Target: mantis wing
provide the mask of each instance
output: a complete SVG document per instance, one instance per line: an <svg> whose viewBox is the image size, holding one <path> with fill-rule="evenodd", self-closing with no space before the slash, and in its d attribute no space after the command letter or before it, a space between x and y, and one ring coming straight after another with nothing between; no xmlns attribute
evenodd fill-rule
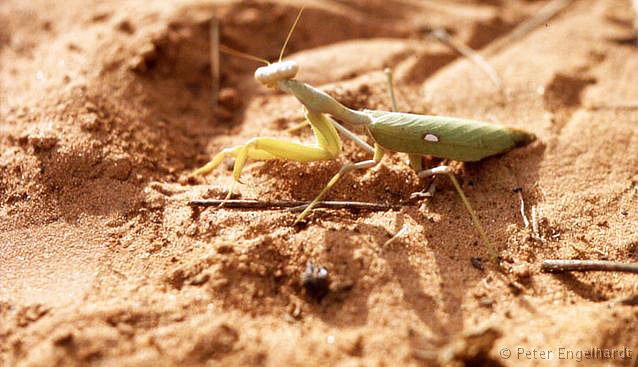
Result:
<svg viewBox="0 0 638 367"><path fill-rule="evenodd" d="M441 116L432 116L371 110L363 111L373 116L373 123L367 126L371 134L377 143L383 147L392 151L426 155L460 161L477 161L493 155L503 153L513 148L525 145L536 139L534 135L519 129L479 121Z"/></svg>

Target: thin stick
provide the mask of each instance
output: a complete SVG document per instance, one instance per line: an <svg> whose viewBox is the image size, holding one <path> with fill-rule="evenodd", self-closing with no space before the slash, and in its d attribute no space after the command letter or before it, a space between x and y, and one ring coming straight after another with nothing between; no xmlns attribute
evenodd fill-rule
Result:
<svg viewBox="0 0 638 367"><path fill-rule="evenodd" d="M556 272L579 271L606 271L621 272L638 273L638 264L625 263L609 261L595 260L559 260L545 260L542 262L541 269L546 272Z"/></svg>
<svg viewBox="0 0 638 367"><path fill-rule="evenodd" d="M385 242L383 246L387 246L394 242L400 237L407 233L409 229L408 223L402 226L402 227L398 232Z"/></svg>
<svg viewBox="0 0 638 367"><path fill-rule="evenodd" d="M541 242L545 242L543 237L540 233L538 222L537 207L533 206L531 211L532 215L532 233L533 233L532 237L536 240Z"/></svg>
<svg viewBox="0 0 638 367"><path fill-rule="evenodd" d="M308 201L284 200L269 201L249 200L244 200L240 199L234 200L203 199L191 200L188 204L192 206L215 207L223 203L226 208L259 209L270 210L282 208L293 208L306 206L311 203ZM398 209L400 206L365 202L343 201L319 201L316 206L325 208L336 209L366 210L377 211L384 211Z"/></svg>
<svg viewBox="0 0 638 367"><path fill-rule="evenodd" d="M518 194L520 202L520 213L523 219L524 225L526 229L529 227L530 223L526 215L525 210L525 206L524 199L522 194L522 190L521 188L517 188L513 190Z"/></svg>
<svg viewBox="0 0 638 367"><path fill-rule="evenodd" d="M633 110L638 109L638 102L627 102L625 103L600 104L594 104L590 106L587 107L588 109L593 110L613 110L617 109L626 110Z"/></svg>
<svg viewBox="0 0 638 367"><path fill-rule="evenodd" d="M455 39L443 28L432 30L431 34L441 42L451 48L455 50L478 66L481 70L485 72L489 79L490 79L497 89L502 90L502 84L501 79L495 69L476 51L459 41Z"/></svg>
<svg viewBox="0 0 638 367"><path fill-rule="evenodd" d="M211 94L211 107L214 111L218 106L218 101L220 77L220 48L219 21L214 16L210 22L210 62L211 64L210 69L212 81Z"/></svg>
<svg viewBox="0 0 638 367"><path fill-rule="evenodd" d="M548 3L529 19L520 24L512 31L505 36L497 40L484 49L484 54L493 54L498 52L507 46L515 42L528 34L534 29L548 21L573 2L575 0L553 0Z"/></svg>
<svg viewBox="0 0 638 367"><path fill-rule="evenodd" d="M290 30L289 31L280 53L278 61L280 62L282 61L285 50L286 47L298 22L304 9L304 7L302 7L297 15L297 16Z"/></svg>

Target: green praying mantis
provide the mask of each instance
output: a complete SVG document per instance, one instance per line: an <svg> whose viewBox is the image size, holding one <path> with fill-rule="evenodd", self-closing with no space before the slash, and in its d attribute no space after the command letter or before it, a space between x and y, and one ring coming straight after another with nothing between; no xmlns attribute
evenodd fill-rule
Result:
<svg viewBox="0 0 638 367"><path fill-rule="evenodd" d="M295 223L303 220L337 182L351 171L368 169L380 163L386 152L408 153L410 167L422 178L440 174L448 175L493 259L497 256L476 214L449 166L439 166L429 169L422 170L422 157L426 155L459 161L477 161L529 143L536 139L535 135L522 130L485 122L451 117L422 115L396 112L396 102L394 96L391 71L386 70L394 111L366 110L359 111L348 108L324 92L312 86L294 79L299 69L298 64L293 61L282 61L284 50L301 15L300 10L282 48L278 62L272 63L259 59L267 64L257 69L254 76L257 81L266 87L279 89L295 96L305 108L305 117L311 128L316 139L314 144L306 144L268 137L252 138L244 144L224 149L213 157L211 161L195 171L195 176L209 173L227 157L235 158L233 170L233 184L239 181L243 168L248 160L270 160L277 159L302 162L310 162L336 159L343 152L339 132L351 139L359 146L373 155L372 159L346 163L296 218ZM335 120L354 125L363 126L374 141L373 147ZM233 55L257 59L252 56L225 47L220 49ZM233 189L231 185L226 199L230 199Z"/></svg>

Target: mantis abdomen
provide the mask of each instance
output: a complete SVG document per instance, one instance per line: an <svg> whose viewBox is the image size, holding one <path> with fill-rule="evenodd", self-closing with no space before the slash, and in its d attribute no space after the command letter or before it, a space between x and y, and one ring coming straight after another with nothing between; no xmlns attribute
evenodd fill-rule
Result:
<svg viewBox="0 0 638 367"><path fill-rule="evenodd" d="M367 126L375 141L383 147L391 151L426 155L460 161L477 161L493 155L503 153L513 148L525 145L537 139L534 135L525 131L496 124L487 123L479 121L441 116L433 116L371 110L362 111L373 116L373 122Z"/></svg>

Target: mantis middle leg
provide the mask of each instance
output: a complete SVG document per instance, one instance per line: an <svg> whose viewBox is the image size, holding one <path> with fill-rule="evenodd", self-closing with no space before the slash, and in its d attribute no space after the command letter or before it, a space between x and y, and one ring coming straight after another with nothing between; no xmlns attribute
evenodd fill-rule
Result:
<svg viewBox="0 0 638 367"><path fill-rule="evenodd" d="M307 205L301 214L296 218L295 223L297 223L305 218L329 190L345 175L354 170L365 169L370 168L378 164L381 160L384 154L382 148L377 144L375 144L373 159L354 163L352 162L346 163L331 179L311 203Z"/></svg>

